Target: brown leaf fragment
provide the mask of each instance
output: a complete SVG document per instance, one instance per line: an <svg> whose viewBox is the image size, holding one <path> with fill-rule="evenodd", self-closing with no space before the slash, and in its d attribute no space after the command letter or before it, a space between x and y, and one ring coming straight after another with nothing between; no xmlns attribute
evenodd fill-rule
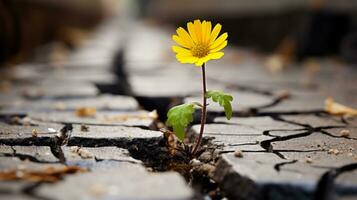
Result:
<svg viewBox="0 0 357 200"><path fill-rule="evenodd" d="M80 107L76 109L75 114L79 117L94 117L96 114L96 108L92 107Z"/></svg>
<svg viewBox="0 0 357 200"><path fill-rule="evenodd" d="M105 121L110 122L121 121L125 121L133 119L136 120L142 120L149 119L156 120L158 117L157 111L155 110L153 111L148 113L144 112L145 113L127 115L109 116L105 116Z"/></svg>
<svg viewBox="0 0 357 200"><path fill-rule="evenodd" d="M55 182L59 180L68 174L73 174L79 172L85 172L89 171L87 169L76 166L66 166L59 168L49 167L44 170L39 171L33 170L12 170L0 171L0 180L4 181L13 180L23 180L33 182Z"/></svg>
<svg viewBox="0 0 357 200"><path fill-rule="evenodd" d="M357 116L357 110L353 108L345 106L345 105L340 104L336 102L330 97L325 100L325 111L333 115L342 115Z"/></svg>
<svg viewBox="0 0 357 200"><path fill-rule="evenodd" d="M171 131L165 128L161 128L160 131L164 134L165 142L166 140L166 145L168 149L170 154L173 155L177 154L176 153L178 144L178 140L175 134Z"/></svg>

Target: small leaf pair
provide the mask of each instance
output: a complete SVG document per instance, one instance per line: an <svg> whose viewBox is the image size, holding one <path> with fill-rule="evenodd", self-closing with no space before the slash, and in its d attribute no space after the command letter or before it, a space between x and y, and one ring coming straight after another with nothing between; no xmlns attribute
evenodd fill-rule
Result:
<svg viewBox="0 0 357 200"><path fill-rule="evenodd" d="M167 120L167 125L173 127L173 130L178 138L181 140L183 140L185 136L185 130L188 125L193 121L193 114L195 110L195 105L200 106L196 104L198 103L188 103L180 105L174 107L170 109L167 115L168 119ZM231 101L233 101L233 97L230 95L221 91L215 90L213 91L208 91L206 94L206 98L212 98L213 101L219 103L219 105L223 107L225 112L225 114L228 120L232 117L232 110Z"/></svg>

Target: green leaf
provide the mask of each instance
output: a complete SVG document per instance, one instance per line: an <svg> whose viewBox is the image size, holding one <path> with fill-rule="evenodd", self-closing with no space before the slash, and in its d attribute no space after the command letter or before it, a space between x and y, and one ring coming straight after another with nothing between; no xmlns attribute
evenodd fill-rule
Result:
<svg viewBox="0 0 357 200"><path fill-rule="evenodd" d="M225 112L226 117L228 120L231 119L232 115L232 108L231 101L233 101L233 97L230 94L222 92L223 91L213 90L211 91L207 91L206 94L206 98L212 98L213 101L219 103L219 105L223 107Z"/></svg>
<svg viewBox="0 0 357 200"><path fill-rule="evenodd" d="M195 105L191 103L188 103L184 104L173 107L168 111L167 116L168 117L167 122L168 126L174 127L173 128L173 130L177 137L181 140L183 140L185 136L185 129L193 120L193 114L195 110L194 106Z"/></svg>

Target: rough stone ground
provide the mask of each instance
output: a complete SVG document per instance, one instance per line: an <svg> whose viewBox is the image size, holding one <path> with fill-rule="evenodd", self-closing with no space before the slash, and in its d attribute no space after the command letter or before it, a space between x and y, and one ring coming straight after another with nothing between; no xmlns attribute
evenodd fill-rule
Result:
<svg viewBox="0 0 357 200"><path fill-rule="evenodd" d="M129 25L120 20L114 20L103 24L83 46L61 62L34 62L3 69L1 73L4 77L1 82L0 107L0 199L200 199L204 197L238 199L357 199L357 119L329 115L324 110L324 100L331 95L339 102L353 107L357 106L356 69L328 60L319 61L312 69L309 65L292 66L280 72L271 72L265 66L262 56L232 47L228 48L224 59L207 65L208 89L224 89L234 94L234 117L229 122L224 118L221 109L210 102L204 151L196 160L191 161L183 154L170 159L161 132L157 131L160 119L164 119L168 106L187 101L200 101L200 71L194 67L178 64L170 51L170 33L163 28L139 21L134 21ZM88 111L78 115L76 111L79 107L96 108L95 114ZM193 136L199 129L197 112L195 123L189 131ZM151 111L156 107L160 116ZM349 135L340 135L347 130Z"/></svg>

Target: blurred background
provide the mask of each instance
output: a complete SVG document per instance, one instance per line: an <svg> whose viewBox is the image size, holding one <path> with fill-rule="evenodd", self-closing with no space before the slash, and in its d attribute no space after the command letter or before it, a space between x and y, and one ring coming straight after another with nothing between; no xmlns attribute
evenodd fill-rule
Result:
<svg viewBox="0 0 357 200"><path fill-rule="evenodd" d="M127 12L132 17L153 21L158 23L176 27L196 18L207 19L224 24L224 30L230 34L229 40L231 44L257 51L272 54L272 62L284 64L291 61L300 61L310 57L321 57L330 56L349 63L357 63L357 0L227 0L223 1L213 0L137 0L124 4L119 0L0 0L0 63L5 64L19 63L37 57L40 48L54 58L59 54L51 55L51 51L69 52L80 45L82 40L88 37L93 29L104 20L121 12Z"/></svg>

